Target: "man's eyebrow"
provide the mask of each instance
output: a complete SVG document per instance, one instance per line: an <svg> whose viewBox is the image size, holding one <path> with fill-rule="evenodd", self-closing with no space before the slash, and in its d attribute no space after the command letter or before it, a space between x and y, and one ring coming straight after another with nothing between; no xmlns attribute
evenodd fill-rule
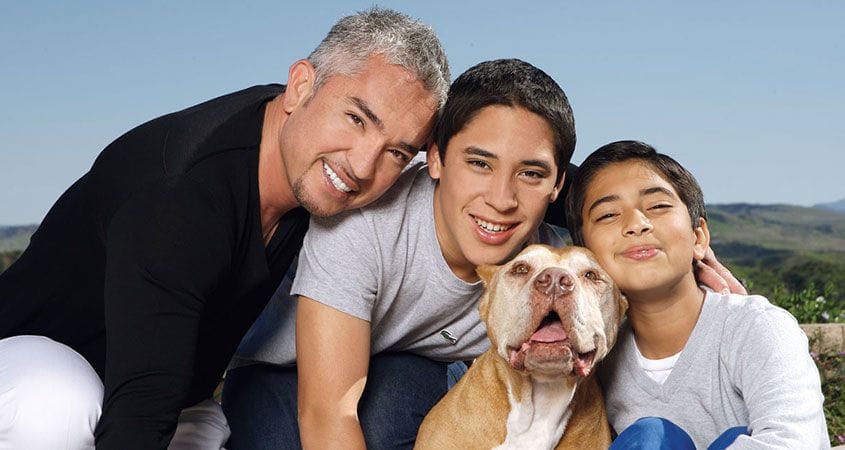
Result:
<svg viewBox="0 0 845 450"><path fill-rule="evenodd" d="M384 125L380 118L372 111L364 100L357 97L351 97L351 101L357 108L361 110L366 117L372 122L373 122L380 131L384 131ZM397 145L406 151L415 154L419 153L426 146L416 146L407 142L403 141L397 144Z"/></svg>
<svg viewBox="0 0 845 450"><path fill-rule="evenodd" d="M380 119L369 107L365 101L357 97L351 97L351 100L356 107L362 111L367 118L371 121L382 131L384 127L383 123Z"/></svg>

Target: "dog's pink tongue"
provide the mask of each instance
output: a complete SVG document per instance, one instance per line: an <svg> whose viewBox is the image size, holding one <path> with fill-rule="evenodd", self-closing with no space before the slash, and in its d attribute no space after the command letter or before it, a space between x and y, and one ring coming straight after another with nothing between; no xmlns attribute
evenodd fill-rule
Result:
<svg viewBox="0 0 845 450"><path fill-rule="evenodd" d="M560 321L554 321L543 326L532 335L530 339L531 341L540 342L557 342L566 340L567 336Z"/></svg>

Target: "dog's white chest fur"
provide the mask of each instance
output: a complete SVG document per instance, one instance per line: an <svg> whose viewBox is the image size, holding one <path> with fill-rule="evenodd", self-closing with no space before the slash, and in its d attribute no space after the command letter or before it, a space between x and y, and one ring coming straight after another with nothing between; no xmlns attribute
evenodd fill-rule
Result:
<svg viewBox="0 0 845 450"><path fill-rule="evenodd" d="M495 449L552 449L557 445L563 433L571 414L570 406L575 390L575 386L568 386L564 383L546 383L535 381L526 385L528 392L523 392L522 399L517 399L509 387L508 392L510 411L508 415L505 441Z"/></svg>

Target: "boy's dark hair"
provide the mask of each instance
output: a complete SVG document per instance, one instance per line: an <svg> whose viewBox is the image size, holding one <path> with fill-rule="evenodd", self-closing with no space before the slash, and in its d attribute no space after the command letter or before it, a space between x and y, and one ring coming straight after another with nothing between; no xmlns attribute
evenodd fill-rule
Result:
<svg viewBox="0 0 845 450"><path fill-rule="evenodd" d="M445 152L450 139L464 128L482 108L493 105L500 105L524 108L540 116L547 121L554 134L555 160L558 170L557 181L563 175L574 150L576 141L573 114L566 95L557 83L547 74L529 63L516 59L502 59L478 63L459 76L450 87L446 103L435 124L433 132L434 140L438 147L441 162L445 162Z"/></svg>
<svg viewBox="0 0 845 450"><path fill-rule="evenodd" d="M566 205L567 223L573 242L577 245L584 245L582 230L583 221L582 212L584 205L587 187L599 171L611 164L637 160L651 167L670 183L688 210L693 228L697 227L699 218L707 219L702 190L693 175L671 157L657 152L652 146L641 142L628 140L610 143L601 147L588 156L578 169L567 194Z"/></svg>

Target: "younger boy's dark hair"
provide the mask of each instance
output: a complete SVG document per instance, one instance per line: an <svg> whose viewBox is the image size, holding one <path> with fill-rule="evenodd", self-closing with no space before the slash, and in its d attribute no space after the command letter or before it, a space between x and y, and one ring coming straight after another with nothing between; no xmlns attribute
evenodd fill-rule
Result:
<svg viewBox="0 0 845 450"><path fill-rule="evenodd" d="M445 162L445 152L450 139L464 128L482 108L493 105L500 105L524 108L540 116L547 121L554 134L555 152L555 160L558 171L557 181L562 177L574 150L576 140L573 114L565 93L551 77L537 67L517 59L500 59L480 63L472 67L459 76L450 87L446 103L435 124L433 132L434 140L438 147L441 162Z"/></svg>
<svg viewBox="0 0 845 450"><path fill-rule="evenodd" d="M587 187L599 171L609 165L634 160L638 160L654 169L670 183L688 210L693 228L697 228L700 217L706 219L706 213L702 190L693 175L671 157L657 152L652 146L638 141L627 140L614 142L601 147L588 156L575 174L566 199L567 224L573 241L576 245L584 245L582 231L583 221L582 212L584 205Z"/></svg>

